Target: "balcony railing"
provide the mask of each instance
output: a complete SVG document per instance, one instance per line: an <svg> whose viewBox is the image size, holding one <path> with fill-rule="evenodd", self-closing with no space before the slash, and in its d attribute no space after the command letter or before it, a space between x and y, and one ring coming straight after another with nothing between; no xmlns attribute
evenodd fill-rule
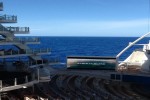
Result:
<svg viewBox="0 0 150 100"><path fill-rule="evenodd" d="M29 75L26 75L15 78L15 77L10 79L0 80L0 93L3 92L4 92L17 89L24 88L28 88L26 87L31 86L37 83L42 82L46 82L50 81L50 74L46 74L41 72L40 69L38 69L34 71ZM44 79L43 77L44 74Z"/></svg>
<svg viewBox="0 0 150 100"><path fill-rule="evenodd" d="M6 43L4 44L9 43L13 43L11 42L15 43L13 42L20 43L39 43L40 42L40 38L34 37L29 37L25 38L15 38L11 40L7 41L9 40L4 39L0 39L0 43Z"/></svg>
<svg viewBox="0 0 150 100"><path fill-rule="evenodd" d="M3 4L4 3L0 2L0 11L4 10L3 9Z"/></svg>
<svg viewBox="0 0 150 100"><path fill-rule="evenodd" d="M11 15L0 15L0 23L16 23L17 21L17 16Z"/></svg>
<svg viewBox="0 0 150 100"><path fill-rule="evenodd" d="M9 26L11 27L5 27L7 30L12 32L19 33L29 33L30 29L29 31L29 27L13 27Z"/></svg>
<svg viewBox="0 0 150 100"><path fill-rule="evenodd" d="M25 53L28 54L33 54L44 53L48 53L52 50L48 48L46 49L39 49L29 50L25 50Z"/></svg>
<svg viewBox="0 0 150 100"><path fill-rule="evenodd" d="M19 69L16 69L16 72L18 70L19 71L23 71L28 70L28 69L33 67L37 67L41 65L46 65L59 63L59 59L52 59L54 60L49 59L45 59L32 61L18 59L17 62L15 58L14 60L6 62L2 61L1 64L6 63L10 65L15 66L17 67L17 65Z"/></svg>
<svg viewBox="0 0 150 100"><path fill-rule="evenodd" d="M38 76L39 78L38 73L36 76L33 72L33 74L20 77L16 78L8 79L4 80L0 80L0 92L3 92L17 89L22 88L27 88L27 86L30 86L39 82L38 78L39 80Z"/></svg>
<svg viewBox="0 0 150 100"><path fill-rule="evenodd" d="M22 42L20 43L25 42L40 42L40 38L34 37L28 37L24 38L14 38L13 41L16 42Z"/></svg>
<svg viewBox="0 0 150 100"><path fill-rule="evenodd" d="M7 32L8 31L7 28L6 28L2 25L0 25L0 32Z"/></svg>
<svg viewBox="0 0 150 100"><path fill-rule="evenodd" d="M31 50L29 49L21 51L22 50L12 50L12 49L5 51L1 50L0 52L0 56L9 56L7 55L11 56L9 55L15 55L28 54L35 54L48 53L52 50L48 48L46 49L35 49Z"/></svg>
<svg viewBox="0 0 150 100"><path fill-rule="evenodd" d="M29 61L24 63L28 65L26 66L35 66L47 64L47 65L53 63L58 63L60 61L57 59L52 59L54 60L47 59L43 60L38 60L31 62Z"/></svg>

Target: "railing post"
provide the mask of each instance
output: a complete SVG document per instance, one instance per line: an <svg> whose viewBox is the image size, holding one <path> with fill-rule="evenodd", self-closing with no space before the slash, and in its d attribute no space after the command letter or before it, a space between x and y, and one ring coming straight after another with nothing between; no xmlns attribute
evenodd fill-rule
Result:
<svg viewBox="0 0 150 100"><path fill-rule="evenodd" d="M17 85L17 78L15 78L14 83L14 85Z"/></svg>
<svg viewBox="0 0 150 100"><path fill-rule="evenodd" d="M11 51L11 55L14 55L12 53L12 49Z"/></svg>
<svg viewBox="0 0 150 100"><path fill-rule="evenodd" d="M37 73L38 75L38 82L39 82L39 67L37 71L38 71Z"/></svg>
<svg viewBox="0 0 150 100"><path fill-rule="evenodd" d="M0 92L2 89L2 80L0 80Z"/></svg>
<svg viewBox="0 0 150 100"><path fill-rule="evenodd" d="M25 51L25 54L27 54L27 48Z"/></svg>
<svg viewBox="0 0 150 100"><path fill-rule="evenodd" d="M32 77L31 81L35 80L35 73L33 73L31 77Z"/></svg>
<svg viewBox="0 0 150 100"><path fill-rule="evenodd" d="M39 53L42 53L42 49L41 50L40 48Z"/></svg>
<svg viewBox="0 0 150 100"><path fill-rule="evenodd" d="M25 81L27 84L28 80L28 76L25 76Z"/></svg>

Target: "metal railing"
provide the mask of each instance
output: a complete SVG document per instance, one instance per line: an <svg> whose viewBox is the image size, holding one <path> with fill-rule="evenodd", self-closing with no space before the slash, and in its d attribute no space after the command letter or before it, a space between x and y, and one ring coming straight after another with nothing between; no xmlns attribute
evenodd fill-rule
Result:
<svg viewBox="0 0 150 100"><path fill-rule="evenodd" d="M13 27L9 26L11 27L5 27L8 31L15 32L21 32L28 33L30 31L29 28L30 27Z"/></svg>
<svg viewBox="0 0 150 100"><path fill-rule="evenodd" d="M40 42L40 38L33 37L30 37L26 38L14 38L10 40L2 39L1 38L0 42L8 43L11 42L9 43L16 42L23 43L32 42L36 42L34 43L39 42Z"/></svg>
<svg viewBox="0 0 150 100"><path fill-rule="evenodd" d="M2 25L0 25L0 31L5 32L9 31L6 29L8 28L6 28Z"/></svg>
<svg viewBox="0 0 150 100"><path fill-rule="evenodd" d="M44 59L42 60L30 61L26 61L22 62L26 65L25 66L33 67L37 67L41 65L48 65L52 63L58 63L60 61L58 59L52 60L48 59Z"/></svg>
<svg viewBox="0 0 150 100"><path fill-rule="evenodd" d="M30 50L25 50L25 53L28 54L33 54L44 53L48 53L52 50L48 48L46 49L34 49L32 50L28 49Z"/></svg>
<svg viewBox="0 0 150 100"><path fill-rule="evenodd" d="M30 82L34 80L37 80L37 78L33 73L32 75L28 75L21 77L11 79L1 80L0 81L0 90L2 90L2 88L11 86L15 86L20 84L24 84ZM9 83L9 84L8 85L8 83ZM22 88L23 88L23 87L22 86Z"/></svg>
<svg viewBox="0 0 150 100"><path fill-rule="evenodd" d="M56 60L52 59L54 60L48 59L44 59L32 61L24 60L20 60L22 59L18 60L20 59L16 60L14 58L14 60L6 62L2 61L0 63L2 68L3 67L5 66L5 62L6 63L15 67L16 67L16 72L17 70L20 71L27 71L29 67L30 69L30 66L33 66L38 67L40 65L48 65L52 63L58 63L59 61L59 59L54 59ZM5 70L4 68L3 70Z"/></svg>
<svg viewBox="0 0 150 100"><path fill-rule="evenodd" d="M34 37L28 37L24 38L14 38L13 41L16 42L22 42L20 43L25 42L40 42L40 38Z"/></svg>
<svg viewBox="0 0 150 100"><path fill-rule="evenodd" d="M17 89L22 88L27 88L27 86L32 85L39 82L40 81L39 78L40 80L39 76L40 78L39 73L40 73L38 68L37 72L34 72L29 75L26 75L19 77L20 76L9 79L0 80L0 92L8 91Z"/></svg>
<svg viewBox="0 0 150 100"><path fill-rule="evenodd" d="M11 15L0 15L0 22L17 22L17 16Z"/></svg>
<svg viewBox="0 0 150 100"><path fill-rule="evenodd" d="M31 49L21 50L23 51L19 50L12 50L12 49L5 51L1 50L0 52L0 56L13 55L27 54L36 54L34 55L38 54L43 53L48 53L52 50L48 48L45 49L35 49L29 50Z"/></svg>

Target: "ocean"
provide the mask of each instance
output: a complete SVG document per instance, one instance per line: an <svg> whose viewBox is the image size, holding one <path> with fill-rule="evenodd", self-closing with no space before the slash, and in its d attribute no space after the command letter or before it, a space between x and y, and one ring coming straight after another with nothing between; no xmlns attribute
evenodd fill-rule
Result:
<svg viewBox="0 0 150 100"><path fill-rule="evenodd" d="M30 45L31 48L51 48L51 55L52 57L56 57L60 59L60 62L65 63L66 63L66 57L69 56L112 56L114 57L130 43L128 42L132 42L138 38L139 37L40 37L41 43L40 45ZM121 55L119 59L122 60L123 60L130 55L133 50L136 49L142 48L142 46L133 46L122 55ZM150 39L150 38L145 38L138 43L148 43Z"/></svg>
<svg viewBox="0 0 150 100"><path fill-rule="evenodd" d="M66 60L67 56L112 56L114 57L130 43L128 42L132 42L138 38L139 37L50 37L42 36L44 37L39 37L41 42L40 44L30 44L29 47L33 49L48 48L52 49L51 50L51 54L47 57L54 59L52 58L60 59L58 60L62 63L66 63ZM128 50L122 55L121 55L119 59L122 61L123 60L129 56L133 50L138 49L143 47L141 46L137 46L137 45L132 47ZM141 43L148 43L150 39L150 38L144 38L144 39L139 42ZM0 49L4 48L8 50L8 49L15 48L12 46L0 46ZM48 56L44 56L42 57L46 57Z"/></svg>

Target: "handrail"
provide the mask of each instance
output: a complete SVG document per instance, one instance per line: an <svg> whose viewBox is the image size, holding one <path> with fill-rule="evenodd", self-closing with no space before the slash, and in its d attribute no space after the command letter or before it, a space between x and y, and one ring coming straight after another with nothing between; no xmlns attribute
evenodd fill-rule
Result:
<svg viewBox="0 0 150 100"><path fill-rule="evenodd" d="M23 51L17 50L11 50L11 49L7 51L1 50L0 51L0 56L10 55L14 55L25 54L32 54L45 53L49 53L51 49L49 48L45 48L47 49L31 49L33 50L27 49Z"/></svg>
<svg viewBox="0 0 150 100"><path fill-rule="evenodd" d="M25 50L26 54L33 54L42 53L46 53L50 52L50 49L48 48L44 49L35 49L29 50L31 49Z"/></svg>
<svg viewBox="0 0 150 100"><path fill-rule="evenodd" d="M133 42L132 42L125 48L119 53L118 53L116 57L117 59L128 49L136 43L141 40L145 37L149 35L150 35L150 32L149 32L145 34L144 35L137 39Z"/></svg>
<svg viewBox="0 0 150 100"><path fill-rule="evenodd" d="M29 27L13 27L9 26L11 27L5 27L8 31L17 32L29 32L29 30L30 32Z"/></svg>
<svg viewBox="0 0 150 100"><path fill-rule="evenodd" d="M27 75L23 77L13 78L13 79L0 80L0 90L2 90L2 88L5 88L5 87L15 86L23 83L24 84L24 83L27 83L30 82L36 79L37 81L36 76L32 74L32 75ZM5 84L5 82L9 81L11 84ZM20 79L24 82L21 83L18 82ZM23 79L23 80L22 79Z"/></svg>
<svg viewBox="0 0 150 100"><path fill-rule="evenodd" d="M48 59L42 59L40 60L31 61L23 60L12 60L7 62L3 61L0 62L0 64L4 65L2 64L7 63L11 64L9 65L17 66L22 67L20 66L24 67L25 67L24 69L23 67L23 72L25 68L25 70L28 70L29 67L32 66L42 65L54 63L58 63L59 61L59 59L54 59L56 60L52 59L54 60ZM21 71L20 69L19 71Z"/></svg>
<svg viewBox="0 0 150 100"><path fill-rule="evenodd" d="M34 61L30 62L32 61L25 61L23 62L25 65L30 67L34 66L38 66L47 64L47 65L51 63L52 63L52 61L48 60L38 60ZM53 61L54 64L55 63L59 61L57 61Z"/></svg>
<svg viewBox="0 0 150 100"><path fill-rule="evenodd" d="M13 41L18 42L40 42L40 38L32 37L27 37L25 38L14 38Z"/></svg>
<svg viewBox="0 0 150 100"><path fill-rule="evenodd" d="M5 40L7 39L0 40L0 42L4 42L7 43L12 42L10 43L15 42L25 43L28 42L40 42L40 38L32 38L28 37L30 38L15 38L11 40Z"/></svg>
<svg viewBox="0 0 150 100"><path fill-rule="evenodd" d="M16 23L17 19L17 16L12 15L8 15L4 14L6 15L0 15L0 20L5 21L3 20L10 21L15 21Z"/></svg>

